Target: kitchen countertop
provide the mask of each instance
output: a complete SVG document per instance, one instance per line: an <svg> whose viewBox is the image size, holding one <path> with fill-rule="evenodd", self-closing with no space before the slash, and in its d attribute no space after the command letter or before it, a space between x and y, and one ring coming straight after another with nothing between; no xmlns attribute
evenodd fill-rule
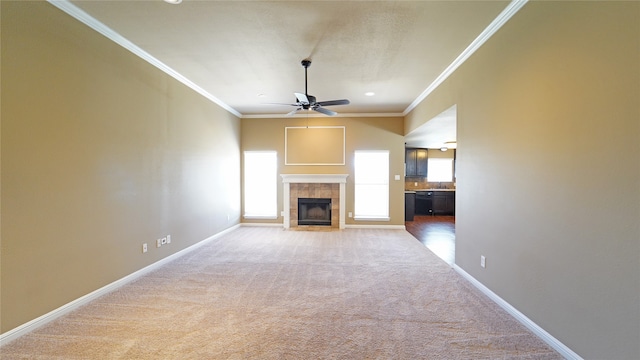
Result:
<svg viewBox="0 0 640 360"><path fill-rule="evenodd" d="M456 191L456 189L412 189L410 190L405 190L405 192L421 192L428 191L432 192L441 191L451 192L452 191Z"/></svg>
<svg viewBox="0 0 640 360"><path fill-rule="evenodd" d="M405 190L405 193L427 192L454 192L457 190L455 189L414 189L408 190L409 189Z"/></svg>

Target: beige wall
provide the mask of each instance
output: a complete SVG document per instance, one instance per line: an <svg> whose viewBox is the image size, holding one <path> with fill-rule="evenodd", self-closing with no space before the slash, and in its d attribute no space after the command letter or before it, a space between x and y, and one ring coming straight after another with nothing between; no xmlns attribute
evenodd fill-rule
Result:
<svg viewBox="0 0 640 360"><path fill-rule="evenodd" d="M278 154L278 174L348 174L346 190L346 212L354 212L354 200L353 155L355 150L390 150L390 221L381 222L363 221L356 221L352 218L346 218L346 225L396 225L404 226L404 146L403 121L402 117L392 118L362 118L314 117L307 120L306 118L242 119L242 151L275 150ZM345 165L312 166L284 165L285 127L296 126L307 126L345 126L346 145L345 150ZM283 210L282 179L278 177L278 212ZM282 223L284 219L280 218L270 221L248 220L242 222L251 222ZM400 175L400 180L394 180L394 175ZM340 111L338 106L335 110Z"/></svg>
<svg viewBox="0 0 640 360"><path fill-rule="evenodd" d="M238 223L240 215L240 120L135 56L47 3L1 1L2 57L2 122L1 330L5 332ZM169 233L173 244L156 249L153 242ZM149 253L141 254L142 242L149 243Z"/></svg>
<svg viewBox="0 0 640 360"><path fill-rule="evenodd" d="M455 103L458 110L458 160L456 238L456 264L488 287L578 354L589 359L636 359L640 358L640 147L640 2L530 2L405 120L405 134ZM486 255L486 270L480 267L480 255Z"/></svg>
<svg viewBox="0 0 640 360"><path fill-rule="evenodd" d="M347 211L353 211L352 153L357 149L390 149L391 175L403 173L404 135L452 105L458 104L457 264L580 355L589 358L639 358L640 316L640 133L639 2L533 2L528 4L450 78L405 119L395 119L312 118L311 125L347 125L347 162L345 166L285 166L281 156L279 173L349 173ZM46 3L2 1L1 214L1 328L4 332L237 223L240 216L240 122L236 118ZM284 150L284 127L306 125L303 119L242 119L242 150ZM403 224L402 181L391 180L391 221L381 225ZM151 242L170 233L174 244L156 250ZM487 256L487 269L479 268L479 255ZM149 254L140 253L142 241L150 244Z"/></svg>

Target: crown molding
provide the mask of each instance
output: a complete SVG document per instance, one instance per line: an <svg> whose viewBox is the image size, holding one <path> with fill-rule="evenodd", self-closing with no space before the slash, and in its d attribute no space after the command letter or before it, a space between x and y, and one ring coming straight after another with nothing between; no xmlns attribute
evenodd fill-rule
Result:
<svg viewBox="0 0 640 360"><path fill-rule="evenodd" d="M67 0L46 0L51 4L111 40L128 50L170 76L174 78L237 117L242 117L240 113L196 84L168 66L116 32Z"/></svg>
<svg viewBox="0 0 640 360"><path fill-rule="evenodd" d="M507 6L459 56L432 82L404 111L402 115L406 116L452 74L461 65L493 35L514 15L529 1L527 0L512 0Z"/></svg>
<svg viewBox="0 0 640 360"><path fill-rule="evenodd" d="M284 118L284 115L274 114L244 115L222 101L145 51L67 0L46 0L51 4L111 40L128 50L218 105L232 114L240 118ZM339 114L339 117L347 118L352 117L358 118L371 117L404 117L409 113L441 84L515 14L526 4L529 0L512 0L509 4L469 46L402 112L403 113L353 113ZM305 115L297 114L289 118L325 117L319 114Z"/></svg>
<svg viewBox="0 0 640 360"><path fill-rule="evenodd" d="M317 114L313 113L308 115L301 114L297 114L292 116L287 116L283 114L262 114L242 115L241 118L245 119L251 119L256 118L260 119L271 118L297 118L301 119L312 118L332 118L325 115L319 113ZM383 117L404 117L404 113L339 113L333 118L360 118Z"/></svg>

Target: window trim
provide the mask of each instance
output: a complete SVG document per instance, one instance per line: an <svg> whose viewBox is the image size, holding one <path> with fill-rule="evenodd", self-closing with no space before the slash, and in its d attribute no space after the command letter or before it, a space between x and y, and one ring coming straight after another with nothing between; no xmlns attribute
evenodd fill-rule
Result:
<svg viewBox="0 0 640 360"><path fill-rule="evenodd" d="M390 212L390 208L391 204L390 197L391 182L390 177L390 155L391 155L389 150L355 150L354 153L354 214L353 219L357 221L391 221ZM358 185L355 161L356 155L358 152L365 153L382 153L386 154L387 158L387 168L386 181L384 184L387 188L387 200L386 215L359 215L355 214L356 202L356 189ZM382 183L378 185L383 185Z"/></svg>
<svg viewBox="0 0 640 360"><path fill-rule="evenodd" d="M277 176L278 170L278 166L277 151L273 150L261 150L255 151L251 150L243 151L243 182L242 186L243 192L243 201L242 205L243 209L243 213L242 217L245 219L266 220L273 220L278 219L278 180ZM246 203L247 198L246 187L246 182L247 178L246 169L247 164L246 161L246 156L248 153L252 153L273 154L275 157L275 165L273 183L275 187L275 191L274 198L275 204L274 214L247 214Z"/></svg>

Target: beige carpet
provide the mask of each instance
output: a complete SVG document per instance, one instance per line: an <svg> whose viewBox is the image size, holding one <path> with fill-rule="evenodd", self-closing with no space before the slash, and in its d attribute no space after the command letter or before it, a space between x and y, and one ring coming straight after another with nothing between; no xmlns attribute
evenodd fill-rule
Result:
<svg viewBox="0 0 640 360"><path fill-rule="evenodd" d="M400 230L351 229L327 232L286 231L280 228L242 227L224 236L144 277L100 298L78 310L8 344L0 349L1 359L561 359L559 355L473 287L408 233Z"/></svg>

